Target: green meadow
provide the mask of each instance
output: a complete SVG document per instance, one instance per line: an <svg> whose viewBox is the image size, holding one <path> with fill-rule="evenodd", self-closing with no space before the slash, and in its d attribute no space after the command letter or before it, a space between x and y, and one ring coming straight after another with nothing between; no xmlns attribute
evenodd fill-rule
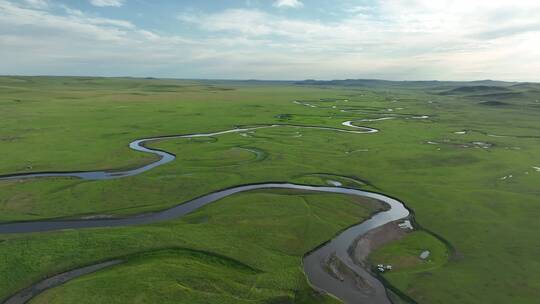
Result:
<svg viewBox="0 0 540 304"><path fill-rule="evenodd" d="M156 160L152 155L132 151L127 144L137 138L227 130L240 126L278 124L282 126L201 138L161 140L148 145L177 155L175 161L132 177L102 181L56 178L0 181L0 222L9 222L61 218L124 216L162 210L214 191L246 183L277 182L323 185L336 181L347 187L379 192L401 199L415 214L416 221L424 228L377 250L369 261L395 265L383 278L418 303L536 303L540 288L540 189L540 84L493 82L395 82L373 81L313 82L200 81L155 79L66 77L0 77L0 174L54 171L118 170L136 167ZM78 267L119 258L126 262L53 288L33 299L31 303L337 303L337 299L319 294L310 287L302 271L302 256L349 226L362 221L382 207L375 202L337 194L318 194L295 191L262 190L234 195L207 206L183 218L157 224L130 227L71 230L31 234L0 234L0 300L46 277ZM354 124L380 129L378 133L358 134L297 127L316 126L349 129L342 121L394 117L378 121L358 121ZM424 249L433 253L426 261L418 257Z"/></svg>

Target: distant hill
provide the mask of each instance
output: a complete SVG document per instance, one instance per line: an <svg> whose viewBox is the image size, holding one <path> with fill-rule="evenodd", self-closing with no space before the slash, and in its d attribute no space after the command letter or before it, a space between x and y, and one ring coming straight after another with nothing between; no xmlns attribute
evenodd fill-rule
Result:
<svg viewBox="0 0 540 304"><path fill-rule="evenodd" d="M434 95L463 98L468 99L480 105L487 106L505 107L525 104L536 107L540 106L540 83L522 82L510 82L490 80L467 81L393 81L373 79L356 79L334 80L325 81L324 80L308 80L291 82L292 84L302 86L315 86L324 87L328 86L345 87L364 89L387 90L397 89L401 90L422 91L430 93Z"/></svg>
<svg viewBox="0 0 540 304"><path fill-rule="evenodd" d="M519 83L511 86L511 88L515 89L526 90L537 93L540 92L540 84L538 83L533 83L527 82L525 83Z"/></svg>
<svg viewBox="0 0 540 304"><path fill-rule="evenodd" d="M497 86L477 85L472 86L462 86L446 91L439 93L441 95L449 95L470 94L496 94L503 93L512 92L512 90L504 86Z"/></svg>
<svg viewBox="0 0 540 304"><path fill-rule="evenodd" d="M401 86L405 85L414 86L430 86L439 85L445 82L435 81L395 81L372 79L347 79L343 80L309 80L297 81L293 84L300 85L306 85L329 86L357 86L366 87L389 86Z"/></svg>
<svg viewBox="0 0 540 304"><path fill-rule="evenodd" d="M491 106L509 106L510 104L504 102L496 101L486 101L479 103L480 105Z"/></svg>
<svg viewBox="0 0 540 304"><path fill-rule="evenodd" d="M442 81L395 81L372 79L356 79L334 80L330 80L326 81L322 80L314 80L311 79L307 80L293 82L295 85L312 86L338 86L375 88L396 87L426 89L441 90L441 91L454 89L458 87L481 87L485 86L490 87L507 87L518 83L512 82L508 82L488 80L483 80L466 82Z"/></svg>
<svg viewBox="0 0 540 304"><path fill-rule="evenodd" d="M473 97L477 97L491 99L502 100L513 99L517 99L526 97L526 94L522 92L514 92L510 91L508 92L498 93L494 93L475 95L470 96Z"/></svg>

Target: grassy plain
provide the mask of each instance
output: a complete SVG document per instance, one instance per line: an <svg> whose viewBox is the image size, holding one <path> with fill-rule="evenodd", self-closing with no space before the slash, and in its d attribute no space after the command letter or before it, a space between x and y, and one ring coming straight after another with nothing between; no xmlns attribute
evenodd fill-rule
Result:
<svg viewBox="0 0 540 304"><path fill-rule="evenodd" d="M373 201L359 201L356 197L328 194L320 195L303 193L296 191L257 191L231 197L197 211L181 220L146 226L111 229L98 229L39 234L23 236L8 236L1 249L3 274L0 287L2 297L31 283L47 273L54 273L103 260L120 258L128 262L113 268L77 279L63 286L49 291L37 297L34 303L132 303L136 302L153 303L236 303L275 301L309 303L309 299L315 299L324 303L333 303L331 298L318 296L309 289L301 267L302 255L331 237L337 232L358 221L369 216L377 207Z"/></svg>
<svg viewBox="0 0 540 304"><path fill-rule="evenodd" d="M175 161L137 176L112 181L85 181L69 179L49 179L0 182L0 222L94 215L124 215L163 209L200 195L237 184L273 181L325 184L330 180L398 197L414 210L419 223L447 239L456 249L455 256L429 267L416 263L390 273L385 278L420 303L535 303L540 289L539 229L540 201L540 172L532 167L540 167L539 85L499 83L518 95L488 88L458 89L474 83L374 83L350 85L296 85L292 83L208 82L174 80L47 77L1 77L0 82L0 147L3 151L0 174L20 172L109 169L131 167L152 161L151 156L129 150L127 145L132 139L160 135L218 131L241 125L281 123L340 127L342 121L397 115L393 120L357 123L381 129L377 134L352 134L287 127L264 129L243 134L228 134L210 138L166 140L151 145L178 155ZM148 302L223 303L249 301L272 303L333 301L329 298L314 298L301 272L301 255L371 212L338 196L258 192L238 195L207 207L181 220L155 225L125 228L70 231L29 235L0 235L0 299L37 279L96 261L125 256L129 263L81 278L41 295L34 302L79 302L83 298L91 302ZM419 242L439 249L441 244L431 238L414 236L383 248L374 256L395 265L416 253ZM316 107L294 104L295 100L308 102ZM490 143L488 149L475 142ZM412 118L429 114L429 119Z"/></svg>

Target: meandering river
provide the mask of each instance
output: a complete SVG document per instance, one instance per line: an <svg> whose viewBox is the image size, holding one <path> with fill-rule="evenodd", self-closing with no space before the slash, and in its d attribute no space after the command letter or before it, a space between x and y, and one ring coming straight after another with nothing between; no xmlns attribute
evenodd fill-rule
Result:
<svg viewBox="0 0 540 304"><path fill-rule="evenodd" d="M26 179L31 178L62 177L73 177L88 180L104 180L121 178L136 175L173 161L176 158L174 154L156 149L145 148L145 144L161 140L170 139L188 138L209 137L232 133L242 133L261 129L283 127L290 127L310 129L326 130L340 132L357 134L374 133L378 132L378 129L351 125L351 127L361 130L349 130L329 127L311 126L284 124L273 124L269 125L263 125L251 127L241 127L228 130L209 133L203 133L176 135L171 135L156 137L138 139L130 143L129 147L136 151L153 154L158 156L160 159L144 166L128 170L120 171L80 171L58 172L45 172L19 173L4 175L0 175L0 180Z"/></svg>
<svg viewBox="0 0 540 304"><path fill-rule="evenodd" d="M25 233L72 229L125 226L147 224L179 218L204 206L238 193L261 189L291 189L324 193L337 193L369 198L377 200L387 205L388 209L377 213L367 220L343 231L333 238L304 256L303 261L303 269L310 283L317 289L332 294L346 303L391 303L387 296L385 286L367 270L355 263L351 257L350 250L356 239L374 229L391 222L409 217L410 213L403 203L398 200L382 194L354 189L335 187L304 185L288 183L262 183L241 185L207 194L163 211L123 218L65 220L49 220L0 224L0 233ZM49 172L5 175L0 180L28 178L40 178L56 176L73 177L92 180L99 179L110 179L136 175L174 160L175 156L168 152L145 147L146 143L165 139L205 137L237 132L245 132L258 129L288 126L352 133L373 133L379 131L372 128L356 126L349 121L342 124L359 130L349 130L326 127L286 125L266 125L233 129L219 132L154 137L136 140L130 143L129 147L137 151L158 155L160 159L148 165L125 171L59 172ZM7 304L23 303L47 289L52 288L79 276L121 263L118 259L111 261L75 269L38 282L31 286L18 292L3 302ZM329 259L336 259L353 275L337 278L328 269ZM372 292L367 293L358 287L358 279L369 285Z"/></svg>

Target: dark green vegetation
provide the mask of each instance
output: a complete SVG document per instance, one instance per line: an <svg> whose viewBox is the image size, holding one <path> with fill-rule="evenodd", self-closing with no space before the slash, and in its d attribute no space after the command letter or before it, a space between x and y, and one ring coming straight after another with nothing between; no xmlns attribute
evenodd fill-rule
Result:
<svg viewBox="0 0 540 304"><path fill-rule="evenodd" d="M420 303L535 303L540 289L539 231L540 199L539 185L540 149L540 85L485 81L468 83L355 81L335 82L276 83L44 77L0 77L0 148L2 152L0 174L41 171L89 170L132 167L152 161L148 155L131 151L127 145L133 139L158 135L219 131L242 125L281 123L338 127L343 121L396 115L394 120L356 123L381 129L377 134L352 134L284 127L207 138L165 140L151 145L178 155L176 161L137 176L109 181L85 181L70 179L52 179L0 182L0 220L4 222L47 218L122 215L163 209L209 192L239 184L274 181L320 184L336 181L346 186L378 191L399 198L415 211L418 222L453 243L457 253L447 258L443 243L420 231L383 248L372 257L399 266L385 278ZM333 301L330 297L319 297L310 290L301 271L301 256L344 228L368 216L376 206L355 204L346 196L264 191L237 195L204 208L183 219L155 225L124 228L71 231L29 235L0 235L0 299L43 277L99 261L125 257L126 263L76 280L40 295L34 302L77 303L143 302L184 303L307 303ZM432 264L409 262L421 246L434 251ZM295 104L295 99L316 107ZM429 119L413 118L429 114Z"/></svg>

